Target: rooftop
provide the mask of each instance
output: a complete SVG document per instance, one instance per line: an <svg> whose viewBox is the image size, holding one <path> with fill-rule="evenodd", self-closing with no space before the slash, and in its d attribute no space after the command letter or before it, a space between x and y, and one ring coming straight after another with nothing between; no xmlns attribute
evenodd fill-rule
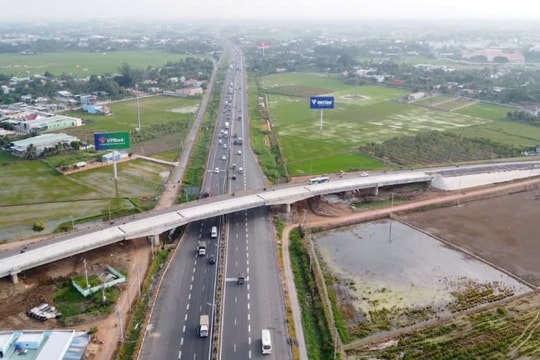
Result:
<svg viewBox="0 0 540 360"><path fill-rule="evenodd" d="M23 359L28 360L79 360L83 358L85 351L90 339L89 335L85 333L77 332L73 330L50 330L45 331L31 330L23 330L21 331L0 331L0 358L3 360Z"/></svg>

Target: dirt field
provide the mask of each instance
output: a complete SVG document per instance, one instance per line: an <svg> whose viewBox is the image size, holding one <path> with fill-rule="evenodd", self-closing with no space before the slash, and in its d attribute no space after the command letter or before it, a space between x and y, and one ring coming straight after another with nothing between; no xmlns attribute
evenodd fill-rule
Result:
<svg viewBox="0 0 540 360"><path fill-rule="evenodd" d="M540 286L540 243L537 237L540 232L540 199L537 199L537 191L516 194L463 204L459 206L443 208L401 216L398 218L426 232L460 247L536 286Z"/></svg>

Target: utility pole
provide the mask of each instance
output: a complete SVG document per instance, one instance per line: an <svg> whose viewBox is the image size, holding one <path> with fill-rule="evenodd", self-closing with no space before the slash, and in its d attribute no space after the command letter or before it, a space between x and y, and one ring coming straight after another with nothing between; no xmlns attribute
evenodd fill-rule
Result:
<svg viewBox="0 0 540 360"><path fill-rule="evenodd" d="M87 289L90 288L88 276L87 266L87 262L86 259L83 259L83 262L85 270L86 287Z"/></svg>

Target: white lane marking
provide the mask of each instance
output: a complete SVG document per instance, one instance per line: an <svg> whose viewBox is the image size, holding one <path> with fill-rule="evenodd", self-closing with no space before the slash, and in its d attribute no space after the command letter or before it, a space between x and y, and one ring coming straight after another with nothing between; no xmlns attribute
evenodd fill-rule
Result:
<svg viewBox="0 0 540 360"><path fill-rule="evenodd" d="M196 269L197 268L193 268L193 273L195 273Z"/></svg>
<svg viewBox="0 0 540 360"><path fill-rule="evenodd" d="M248 353L248 358L251 359L251 348Z"/></svg>
<svg viewBox="0 0 540 360"><path fill-rule="evenodd" d="M182 351L179 351L178 358L179 359L181 359L182 353Z"/></svg>
<svg viewBox="0 0 540 360"><path fill-rule="evenodd" d="M250 325L248 323L248 333L252 332L251 331Z"/></svg>
<svg viewBox="0 0 540 360"><path fill-rule="evenodd" d="M248 340L248 345L251 345L251 338L249 335Z"/></svg>
<svg viewBox="0 0 540 360"><path fill-rule="evenodd" d="M191 284L190 286L190 290L191 292L193 288L193 284Z"/></svg>
<svg viewBox="0 0 540 360"><path fill-rule="evenodd" d="M186 306L186 310L189 310L190 305L189 302L188 302Z"/></svg>
<svg viewBox="0 0 540 360"><path fill-rule="evenodd" d="M235 297L235 303L237 303L237 297Z"/></svg>
<svg viewBox="0 0 540 360"><path fill-rule="evenodd" d="M180 344L182 347L184 340L184 339L182 336Z"/></svg>
<svg viewBox="0 0 540 360"><path fill-rule="evenodd" d="M191 281L193 282L194 280L194 276L192 275Z"/></svg>
<svg viewBox="0 0 540 360"><path fill-rule="evenodd" d="M248 323L250 320L250 314L248 312Z"/></svg>
<svg viewBox="0 0 540 360"><path fill-rule="evenodd" d="M250 310L250 305L249 301L247 305L248 311Z"/></svg>
<svg viewBox="0 0 540 360"><path fill-rule="evenodd" d="M185 320L183 321L187 321L188 317L188 314L185 315Z"/></svg>
<svg viewBox="0 0 540 360"><path fill-rule="evenodd" d="M237 318L235 318L234 321L234 325L237 326Z"/></svg>
<svg viewBox="0 0 540 360"><path fill-rule="evenodd" d="M188 300L191 300L191 293L189 293L188 296Z"/></svg>
<svg viewBox="0 0 540 360"><path fill-rule="evenodd" d="M250 300L250 295L248 292L247 297L247 299Z"/></svg>
<svg viewBox="0 0 540 360"><path fill-rule="evenodd" d="M182 331L184 334L186 330L186 325L184 325Z"/></svg>

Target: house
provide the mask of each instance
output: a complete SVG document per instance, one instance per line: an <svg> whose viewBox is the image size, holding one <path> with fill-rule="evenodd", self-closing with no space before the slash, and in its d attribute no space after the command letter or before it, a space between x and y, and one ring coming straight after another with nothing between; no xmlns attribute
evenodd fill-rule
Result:
<svg viewBox="0 0 540 360"><path fill-rule="evenodd" d="M90 114L94 114L107 115L111 113L109 107L102 105L96 105L86 104L82 106L82 110Z"/></svg>
<svg viewBox="0 0 540 360"><path fill-rule="evenodd" d="M182 92L183 96L189 97L190 96L194 96L203 94L203 90L202 87L187 87L189 88L185 88L181 89L181 94Z"/></svg>
<svg viewBox="0 0 540 360"><path fill-rule="evenodd" d="M73 97L73 93L72 95L71 92L63 90L61 90L57 92L59 96L63 97L64 98L69 98Z"/></svg>

